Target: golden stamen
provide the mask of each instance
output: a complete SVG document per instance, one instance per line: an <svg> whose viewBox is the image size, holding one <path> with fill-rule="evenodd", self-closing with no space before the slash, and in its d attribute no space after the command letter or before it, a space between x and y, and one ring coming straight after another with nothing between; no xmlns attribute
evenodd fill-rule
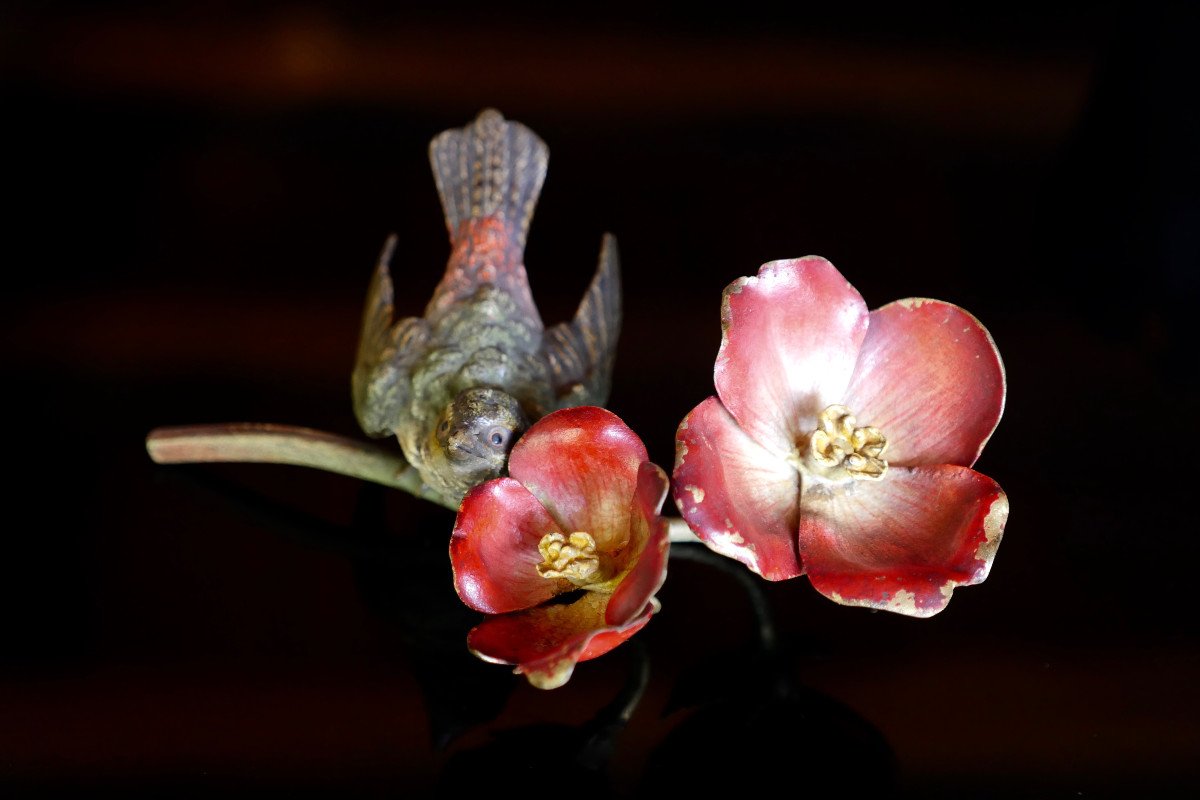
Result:
<svg viewBox="0 0 1200 800"><path fill-rule="evenodd" d="M818 415L818 428L811 433L809 441L809 454L812 461L826 472L836 471L857 479L876 480L882 478L887 469L887 463L882 457L887 447L887 439L878 428L868 426L858 427L856 418L849 409L841 405L831 405Z"/></svg>
<svg viewBox="0 0 1200 800"><path fill-rule="evenodd" d="M574 532L568 537L558 532L552 532L543 537L537 547L544 561L536 566L538 571L543 578L565 578L579 584L585 583L599 571L600 565L599 558L596 554L596 544L592 536L585 532Z"/></svg>

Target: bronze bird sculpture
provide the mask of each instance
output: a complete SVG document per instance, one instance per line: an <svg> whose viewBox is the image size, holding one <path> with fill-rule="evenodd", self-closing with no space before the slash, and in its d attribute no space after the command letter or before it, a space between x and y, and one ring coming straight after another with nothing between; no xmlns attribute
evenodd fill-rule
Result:
<svg viewBox="0 0 1200 800"><path fill-rule="evenodd" d="M555 409L579 405L603 405L607 399L620 322L620 282L615 238L604 234L597 270L572 321L546 329L533 301L523 260L527 231L547 170L548 148L532 131L489 108L466 128L446 130L431 141L430 159L453 248L446 270L422 316L394 320L394 291L389 269L397 241L394 235L386 242L368 292L352 385L355 412L362 429L371 437L397 436L406 459L416 468L426 486L456 504L472 486L503 474L511 446L530 424Z"/></svg>

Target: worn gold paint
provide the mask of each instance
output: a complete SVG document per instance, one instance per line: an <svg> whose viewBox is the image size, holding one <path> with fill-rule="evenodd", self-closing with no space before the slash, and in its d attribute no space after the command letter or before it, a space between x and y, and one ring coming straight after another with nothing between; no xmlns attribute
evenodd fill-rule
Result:
<svg viewBox="0 0 1200 800"><path fill-rule="evenodd" d="M904 589L899 589L884 600L880 601L862 598L847 598L837 592L830 592L829 597L835 602L842 605L864 607L888 611L914 617L929 617L941 610L941 607L922 608L917 605L915 593ZM944 586L941 590L944 596L949 596Z"/></svg>
<svg viewBox="0 0 1200 800"><path fill-rule="evenodd" d="M992 503L983 522L984 539L978 546L975 553L975 559L985 564L982 580L990 569L991 564L998 549L1009 511L1009 504L1006 495L1000 494Z"/></svg>
<svg viewBox="0 0 1200 800"><path fill-rule="evenodd" d="M911 616L927 616L928 612L918 609L916 602L916 595L908 590L900 589L894 593L885 606L886 610Z"/></svg>
<svg viewBox="0 0 1200 800"><path fill-rule="evenodd" d="M706 543L715 552L742 561L753 570L761 574L761 569L758 562L755 545L747 543L744 537L734 529L721 532L713 532ZM727 520L728 525L732 526Z"/></svg>

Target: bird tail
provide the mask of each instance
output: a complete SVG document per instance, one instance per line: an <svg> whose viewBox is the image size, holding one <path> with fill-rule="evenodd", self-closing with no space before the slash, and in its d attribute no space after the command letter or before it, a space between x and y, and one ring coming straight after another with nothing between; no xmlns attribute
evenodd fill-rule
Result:
<svg viewBox="0 0 1200 800"><path fill-rule="evenodd" d="M480 113L474 122L464 128L447 130L435 137L430 144L430 159L451 239L455 239L464 220L497 217L508 224L519 246L523 248L531 218L545 177L549 150L537 135L520 123L508 121L495 109L487 109Z"/></svg>

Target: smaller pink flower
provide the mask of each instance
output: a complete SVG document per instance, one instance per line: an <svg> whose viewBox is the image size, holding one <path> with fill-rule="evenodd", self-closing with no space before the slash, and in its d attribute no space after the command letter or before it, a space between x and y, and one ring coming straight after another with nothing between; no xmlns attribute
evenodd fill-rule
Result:
<svg viewBox="0 0 1200 800"><path fill-rule="evenodd" d="M536 687L548 689L566 684L577 662L598 657L628 639L645 625L659 606L654 596L665 580L668 546L667 524L659 514L669 486L664 470L649 461L645 445L616 415L598 407L576 407L549 414L530 428L513 448L509 458L509 477L492 480L473 488L462 502L449 547L458 594L467 605L492 616L468 633L468 647L481 659L514 665Z"/></svg>
<svg viewBox="0 0 1200 800"><path fill-rule="evenodd" d="M818 591L835 601L924 617L944 609L955 587L982 582L989 572L1008 514L1008 499L994 480L970 469L1000 420L1006 389L1003 365L990 335L974 317L955 305L928 299L899 300L869 313L860 295L827 260L815 257L767 263L756 276L735 281L723 292L723 339L714 370L717 393L692 410L679 427L674 475L676 502L688 524L711 549L737 559L771 581L807 574Z"/></svg>

